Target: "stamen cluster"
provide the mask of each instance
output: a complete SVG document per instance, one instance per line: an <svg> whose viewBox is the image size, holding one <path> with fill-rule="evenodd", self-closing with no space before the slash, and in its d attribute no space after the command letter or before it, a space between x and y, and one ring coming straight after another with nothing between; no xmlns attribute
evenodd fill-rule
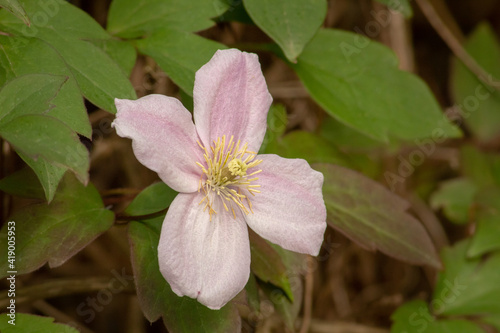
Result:
<svg viewBox="0 0 500 333"><path fill-rule="evenodd" d="M235 142L232 135L227 143L225 135L220 137L207 149L198 141L199 146L204 150L204 158L206 166L199 162L195 163L201 167L203 173L200 179L200 183L198 191L203 190L206 195L199 204L205 203L204 211L208 209L211 219L213 214L217 214L214 205L214 201L219 198L226 211L231 210L236 219L236 214L234 207L238 208L246 214L253 213L251 201L248 194L254 195L261 192L257 189L260 185L251 183L259 179L253 176L261 172L263 170L257 170L247 174L248 170L253 168L260 164L263 160L255 160L257 153L248 150L248 144L246 143L240 146L240 141Z"/></svg>

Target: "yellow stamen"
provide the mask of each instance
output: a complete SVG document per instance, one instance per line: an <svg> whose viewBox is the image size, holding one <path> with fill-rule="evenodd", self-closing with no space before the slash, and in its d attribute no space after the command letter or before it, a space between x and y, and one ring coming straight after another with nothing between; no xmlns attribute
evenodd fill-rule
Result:
<svg viewBox="0 0 500 333"><path fill-rule="evenodd" d="M198 140L198 145L203 149L204 155L205 165L199 162L195 162L202 170L198 191L203 190L205 195L200 204L205 203L204 212L207 208L211 219L213 214L217 214L213 207L217 197L221 200L225 210L229 212L229 207L235 219L236 217L235 207L237 207L246 214L254 213L249 197L241 192L245 190L253 196L261 191L256 190L260 185L250 183L258 181L258 177L248 178L261 172L263 170L249 170L259 165L263 160L255 160L256 153L248 150L248 143L241 145L239 141L235 142L233 136L226 142L226 136L221 137L216 139L210 147L205 147ZM251 174L246 174L248 170Z"/></svg>

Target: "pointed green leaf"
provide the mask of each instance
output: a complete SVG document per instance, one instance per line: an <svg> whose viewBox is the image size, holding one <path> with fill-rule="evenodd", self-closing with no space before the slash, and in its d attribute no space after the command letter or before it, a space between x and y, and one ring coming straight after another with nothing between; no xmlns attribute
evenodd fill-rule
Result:
<svg viewBox="0 0 500 333"><path fill-rule="evenodd" d="M286 296L293 302L294 297L288 280L286 268L279 254L274 250L272 246L254 232L249 229L251 257L251 270L260 280L271 284L283 290Z"/></svg>
<svg viewBox="0 0 500 333"><path fill-rule="evenodd" d="M0 35L0 67L6 68L6 75L0 78L0 85L6 84L6 82L15 78L33 74L40 75L56 75L68 78L55 97L51 101L53 107L45 113L58 119L69 126L73 130L87 137L91 137L91 128L87 113L79 87L71 71L65 62L55 50L39 39L31 39L20 37L9 37Z"/></svg>
<svg viewBox="0 0 500 333"><path fill-rule="evenodd" d="M107 30L113 35L124 38L137 38L164 28L174 28L181 31L192 32L203 30L210 27L215 23L209 19L220 15L229 8L228 1L220 0L192 0L188 1L166 0L114 0L111 5L108 17L108 23Z"/></svg>
<svg viewBox="0 0 500 333"><path fill-rule="evenodd" d="M0 121L4 122L8 122L18 116L32 114L44 114L49 111L52 107L50 103L58 94L67 77L42 74L32 74L18 77L6 83L0 90L0 105L2 105L0 112Z"/></svg>
<svg viewBox="0 0 500 333"><path fill-rule="evenodd" d="M287 277L290 282L290 287L293 294L293 302L288 298L281 288L277 288L272 284L260 282L261 288L268 298L273 304L277 312L281 317L289 330L293 331L295 326L295 322L302 307L303 289L303 284L302 280L306 270L306 255L282 249L281 247L271 244L274 249L280 256L286 268Z"/></svg>
<svg viewBox="0 0 500 333"><path fill-rule="evenodd" d="M475 257L483 255L491 251L500 250L500 189L494 187L483 189L476 197L476 217L477 225L469 247L467 253L468 256Z"/></svg>
<svg viewBox="0 0 500 333"><path fill-rule="evenodd" d="M110 39L111 37L98 23L82 10L64 1L43 2L29 1L22 1L28 16L43 15L46 24L27 27L23 25L13 16L7 13L0 13L0 26L6 31L18 36L35 36L53 48L64 61L76 80L84 96L96 105L112 113L116 111L114 105L114 98L135 98L135 92L130 82L125 74L116 63L108 55L84 39ZM46 68L37 67L41 70L47 70Z"/></svg>
<svg viewBox="0 0 500 333"><path fill-rule="evenodd" d="M44 190L41 185L35 173L29 168L26 167L9 175L0 180L0 190L11 195L29 198L41 199L45 198Z"/></svg>
<svg viewBox="0 0 500 333"><path fill-rule="evenodd" d="M386 47L357 34L338 30L325 29L319 31L300 56L296 64L290 64L297 74L311 95L329 114L345 124L379 141L400 140L412 140L429 137L461 137L460 130L451 124L443 114L436 100L424 82L413 74L399 70L396 55Z"/></svg>
<svg viewBox="0 0 500 333"><path fill-rule="evenodd" d="M318 164L313 167L324 174L325 179L323 187L323 193L328 216L328 224L343 233L350 238L369 250L377 249L386 254L398 259L416 264L433 266L437 268L441 267L440 261L433 244L425 229L420 222L406 212L409 207L408 203L388 190L378 183L356 172L337 166L326 164Z"/></svg>
<svg viewBox="0 0 500 333"><path fill-rule="evenodd" d="M301 54L305 46L313 37L320 27L326 17L327 9L327 2L324 0L286 0L278 1L256 0L244 0L244 6L253 21L277 43L290 61L295 62L297 57Z"/></svg>
<svg viewBox="0 0 500 333"><path fill-rule="evenodd" d="M190 33L173 30L162 29L150 37L137 41L136 45L141 53L151 56L175 83L189 95L192 96L194 83L195 74L198 69L210 60L217 50L227 48L223 45Z"/></svg>
<svg viewBox="0 0 500 333"><path fill-rule="evenodd" d="M51 44L58 50L59 54L63 57L70 68L84 96L91 102L109 112L115 113L116 109L114 103L115 98L135 99L135 92L124 71L103 51L89 42L74 40L60 39L51 40Z"/></svg>
<svg viewBox="0 0 500 333"><path fill-rule="evenodd" d="M16 243L16 257L15 268L19 274L30 273L48 262L50 267L56 267L61 265L101 234L112 226L114 221L114 214L103 207L102 199L94 186L90 184L86 187L76 180L71 174L67 174L61 184L51 204L35 204L18 211L10 217L8 221L15 221ZM0 254L3 258L7 258L7 223L0 231L1 241ZM0 265L0 275L5 276L7 270L7 261L3 261Z"/></svg>
<svg viewBox="0 0 500 333"><path fill-rule="evenodd" d="M48 333L46 332L55 333L78 333L78 330L70 326L54 322L54 318L22 313L16 313L15 325L8 323L11 319L8 314L5 313L0 316L0 332L5 333Z"/></svg>
<svg viewBox="0 0 500 333"><path fill-rule="evenodd" d="M216 332L236 332L240 330L240 318L234 304L229 303L218 311L211 310L195 300L187 297L178 297L171 289L159 270L157 250L161 227L165 215L138 222L134 221L129 225L129 238L131 249L132 263L139 302L146 318L151 322L155 321L162 316L168 331L192 333L203 332L209 333ZM166 208L175 197L175 192L162 183L158 183L147 188L139 194L126 211L129 214L135 216L154 213Z"/></svg>
<svg viewBox="0 0 500 333"><path fill-rule="evenodd" d="M498 300L500 297L500 268L500 252L496 252L483 261L479 258L475 259L467 259L467 250L469 246L469 239L458 243L451 248L447 248L443 250L442 254L445 270L439 274L438 281L435 288L433 304L435 313L441 315L480 315L493 314L500 315L500 304Z"/></svg>
<svg viewBox="0 0 500 333"><path fill-rule="evenodd" d="M68 169L67 167L53 164L48 161L43 157L39 155L36 160L24 154L18 152L18 154L23 160L34 172L37 176L42 186L45 193L45 198L49 204L53 199L59 184L64 175Z"/></svg>
<svg viewBox="0 0 500 333"><path fill-rule="evenodd" d="M53 104L54 101L61 102L58 98L59 94L64 94L68 77L43 74L26 74L7 82L0 91L0 103L3 107L0 116L0 136L3 127L7 127L7 131L17 146L19 154L34 170L38 176L46 194L46 198L50 203L52 199L58 184L64 173L69 168L74 171L83 182L87 182L88 154L84 146L80 144L78 137L65 124L45 115L59 115L51 111L58 106ZM33 118L29 115L39 115L43 118ZM17 124L17 129L8 127L13 125ZM20 120L15 117L26 116ZM33 135L37 135L36 140L33 140ZM25 149L32 149L31 154ZM83 121L88 122L86 115ZM17 133L8 132L14 129ZM39 132L34 132L37 127Z"/></svg>
<svg viewBox="0 0 500 333"><path fill-rule="evenodd" d="M430 199L430 203L433 209L437 209L442 208L445 215L452 222L459 224L466 224L469 220L470 214L469 212L474 201L474 197L478 189L476 185L471 180L464 178L458 178L443 182L439 185L439 189L435 192L433 194Z"/></svg>
<svg viewBox="0 0 500 333"><path fill-rule="evenodd" d="M416 300L405 304L396 310L391 317L394 323L391 328L391 333L459 333L485 333L476 323L462 319L437 319L431 314L427 305L424 301Z"/></svg>
<svg viewBox="0 0 500 333"><path fill-rule="evenodd" d="M451 78L451 86L454 99L465 122L477 138L483 142L491 140L500 136L500 92L496 91L493 87L484 84L459 61L456 58L453 63ZM498 86L500 84L493 79L500 79L500 44L492 28L486 23L482 23L476 28L468 38L464 45L465 49L490 76L490 85Z"/></svg>
<svg viewBox="0 0 500 333"><path fill-rule="evenodd" d="M13 119L9 122L0 124L0 135L14 147L19 152L35 160L40 157L45 159L49 163L66 167L72 170L78 177L84 183L88 181L88 175L89 163L88 152L75 133L60 121L54 118L42 115L24 115ZM30 133L29 137L26 133Z"/></svg>
<svg viewBox="0 0 500 333"><path fill-rule="evenodd" d="M492 251L496 251L500 250L500 214L498 211L495 213L481 213L477 218L477 226L469 248L467 254L471 257L475 257L480 256Z"/></svg>

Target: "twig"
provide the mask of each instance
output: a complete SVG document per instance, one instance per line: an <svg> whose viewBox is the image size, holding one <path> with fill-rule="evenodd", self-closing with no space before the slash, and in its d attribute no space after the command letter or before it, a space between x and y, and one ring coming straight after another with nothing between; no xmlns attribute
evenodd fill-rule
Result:
<svg viewBox="0 0 500 333"><path fill-rule="evenodd" d="M477 63L475 59L471 57L461 44L459 40L452 32L444 22L436 11L433 5L427 0L416 0L423 13L439 35L452 51L458 59L460 59L467 68L478 77L478 79L487 85L492 87L498 91L500 91L500 85L497 84L493 85L493 81L498 82L491 74L487 72Z"/></svg>
<svg viewBox="0 0 500 333"><path fill-rule="evenodd" d="M101 192L101 196L106 197L118 195L136 195L140 193L141 191L142 190L131 188L118 188L116 189L112 189Z"/></svg>
<svg viewBox="0 0 500 333"><path fill-rule="evenodd" d="M304 302L304 317L302 321L301 327L299 333L305 333L309 332L311 322L312 310L312 305L313 291L314 279L313 270L311 269L313 262L313 258L309 256L307 258L308 264L308 268L307 273L305 279Z"/></svg>
<svg viewBox="0 0 500 333"><path fill-rule="evenodd" d="M33 307L42 313L48 316L52 317L58 322L66 324L72 323L74 328L76 326L77 330L82 333L95 333L95 332L86 327L82 324L78 322L73 318L62 312L48 303L42 300L40 300L33 303Z"/></svg>
<svg viewBox="0 0 500 333"><path fill-rule="evenodd" d="M75 279L54 279L35 285L19 288L16 292L16 304L21 304L35 301L36 300L63 296L82 293L93 292L112 287L115 280L114 278L107 276L109 277L98 277ZM7 290L2 290L0 294L5 296L0 297L0 308L4 308L9 304L10 300L7 296ZM125 287L123 291L134 291L133 282Z"/></svg>

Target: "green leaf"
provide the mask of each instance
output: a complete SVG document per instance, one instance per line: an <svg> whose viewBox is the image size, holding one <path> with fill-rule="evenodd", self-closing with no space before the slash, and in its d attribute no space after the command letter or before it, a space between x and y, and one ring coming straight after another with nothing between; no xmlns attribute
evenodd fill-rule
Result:
<svg viewBox="0 0 500 333"><path fill-rule="evenodd" d="M70 326L54 322L54 318L48 317L44 317L30 314L20 313L15 313L15 325L8 323L11 319L7 313L5 313L0 315L0 332L5 333L48 333L46 332L55 333L78 333L78 330Z"/></svg>
<svg viewBox="0 0 500 333"><path fill-rule="evenodd" d="M132 263L139 302L146 318L151 322L156 321L161 315L168 330L174 332L238 332L241 324L239 316L235 306L231 302L218 311L211 310L195 300L187 297L178 297L171 289L159 270L157 250L161 226L165 215L138 222L134 221L129 224L129 238L131 249ZM131 215L142 215L156 212L167 207L173 199L176 193L162 183L158 183L147 188L137 196L125 212Z"/></svg>
<svg viewBox="0 0 500 333"><path fill-rule="evenodd" d="M83 182L87 181L88 177L87 173L89 161L88 152L80 142L76 134L64 124L54 118L44 115L52 115L51 110L56 106L52 103L63 90L68 78L64 76L57 76L45 74L27 74L18 77L6 83L0 91L0 103L3 107L0 116L2 123L0 127L0 135L10 135L10 139L17 148L19 154L36 172L45 191L47 200L51 201L58 184L64 173L68 168L72 169ZM33 135L38 135L37 140L33 140ZM41 116L33 118L33 115ZM86 115L84 120L88 122ZM12 134L13 130L18 132ZM22 119L17 119L20 115Z"/></svg>
<svg viewBox="0 0 500 333"><path fill-rule="evenodd" d="M405 304L396 310L391 317L394 323L391 328L391 333L449 333L454 332L467 333L485 333L481 328L474 323L463 319L436 319L429 311L427 304L423 301L419 300L415 300Z"/></svg>
<svg viewBox="0 0 500 333"><path fill-rule="evenodd" d="M500 304L498 300L500 297L500 285L498 282L500 279L500 252L496 252L483 261L480 258L476 259L467 259L466 253L469 246L469 241L465 240L458 243L451 248L447 248L443 250L442 254L445 270L439 274L438 280L434 293L433 307L436 314L443 315L480 315L493 314L500 315Z"/></svg>
<svg viewBox="0 0 500 333"><path fill-rule="evenodd" d="M209 19L218 16L225 12L229 7L227 1L221 0L193 0L187 1L165 0L114 0L111 5L108 17L108 23L107 30L113 35L124 38L137 38L164 28L174 28L181 31L192 32L203 30L210 27L215 23Z"/></svg>
<svg viewBox="0 0 500 333"><path fill-rule="evenodd" d="M376 0L379 2L384 4L389 8L400 12L407 18L409 18L413 16L413 11L409 0ZM389 12L388 15L390 15Z"/></svg>
<svg viewBox="0 0 500 333"><path fill-rule="evenodd" d="M495 214L491 214L483 213L477 217L477 226L468 251L467 253L469 257L475 257L480 256L492 251L496 251L500 250L500 215L498 212Z"/></svg>
<svg viewBox="0 0 500 333"><path fill-rule="evenodd" d="M202 66L210 60L213 55L217 50L227 48L223 45L190 33L173 30L162 29L150 37L137 41L136 45L141 53L151 56L176 84L192 97L195 75L196 71Z"/></svg>
<svg viewBox="0 0 500 333"><path fill-rule="evenodd" d="M267 128L264 139L259 152L262 153L266 150L267 145L272 144L280 137L285 133L287 124L288 122L286 110L284 106L280 104L272 104L269 110L267 117Z"/></svg>
<svg viewBox="0 0 500 333"><path fill-rule="evenodd" d="M486 323L492 326L498 330L496 331L500 331L500 316L496 315L498 316L487 316L483 318L482 317L482 322Z"/></svg>
<svg viewBox="0 0 500 333"><path fill-rule="evenodd" d="M451 87L454 100L457 105L461 115L467 125L479 140L484 142L489 141L500 136L500 93L490 86L484 84L458 60L454 59L451 76ZM475 29L464 44L465 49L490 76L491 85L499 85L492 78L500 79L500 45L493 30L488 23L481 23Z"/></svg>
<svg viewBox="0 0 500 333"><path fill-rule="evenodd" d="M0 105L2 105L0 112L0 121L7 122L18 116L32 114L43 114L51 109L50 101L56 97L67 78L63 76L57 76L42 74L33 74L21 76L8 82L0 89Z"/></svg>
<svg viewBox="0 0 500 333"><path fill-rule="evenodd" d="M166 209L175 198L177 193L169 187L163 182L159 182L151 185L141 192L127 208L125 212L130 215L144 215L156 213Z"/></svg>
<svg viewBox="0 0 500 333"><path fill-rule="evenodd" d="M65 62L53 48L39 39L18 37L8 37L0 35L0 67L6 68L6 73L5 77L0 77L0 85L4 84L8 81L18 77L35 74L40 75L56 75L68 78L51 102L53 107L45 113L58 119L69 126L73 130L87 137L91 136L91 128L86 109L84 105L80 89L70 69Z"/></svg>
<svg viewBox="0 0 500 333"><path fill-rule="evenodd" d="M18 0L0 0L0 7L4 8L24 21L25 24L29 26L31 23L24 9Z"/></svg>
<svg viewBox="0 0 500 333"><path fill-rule="evenodd" d="M274 153L286 158L299 158L306 159L310 164L315 163L329 163L346 166L350 166L349 157L339 151L325 140L319 136L310 132L302 131L299 130L291 132L282 138L270 143L266 147L265 153Z"/></svg>
<svg viewBox="0 0 500 333"><path fill-rule="evenodd" d="M288 280L286 268L279 254L274 250L272 246L254 232L249 229L251 257L251 270L261 281L269 283L283 290L286 296L293 302L294 297Z"/></svg>
<svg viewBox="0 0 500 333"><path fill-rule="evenodd" d="M249 277L249 279L245 287L245 288L247 299L248 304L251 310L254 311L259 312L260 310L260 300L259 291L256 278L254 274L252 272Z"/></svg>
<svg viewBox="0 0 500 333"><path fill-rule="evenodd" d="M22 36L45 39L50 31L57 35L64 36L75 39L84 39L88 38L99 39L105 39L111 37L89 14L75 6L70 4L66 1L57 0L45 1L19 0L26 12L28 17L35 23L31 26L27 27L17 18L7 13L1 13L1 17L0 24L8 29L8 31L16 31L20 32Z"/></svg>
<svg viewBox="0 0 500 333"><path fill-rule="evenodd" d="M463 145L461 151L461 165L462 173L479 187L488 187L493 184L500 185L500 156L496 154L486 153L479 151L476 147L468 145Z"/></svg>
<svg viewBox="0 0 500 333"><path fill-rule="evenodd" d="M321 124L320 131L320 135L328 141L343 150L356 153L364 153L382 149L386 145L369 137L345 125L331 117L325 117Z"/></svg>
<svg viewBox="0 0 500 333"><path fill-rule="evenodd" d="M329 225L338 230L367 249L372 250L377 249L386 254L395 258L416 264L424 264L439 268L441 267L440 261L432 242L425 229L420 222L406 212L409 204L376 182L356 172L337 166L326 164L317 164L313 167L324 174L325 179L323 187L323 194L328 216L327 221Z"/></svg>
<svg viewBox="0 0 500 333"><path fill-rule="evenodd" d="M111 37L96 21L83 11L64 1L43 2L29 1L22 1L29 17L43 16L46 24L35 25L29 28L19 23L17 19L8 13L0 13L0 26L6 31L18 36L36 36L37 39L41 39L55 50L63 60L74 76L83 95L94 104L110 112L115 113L114 98L135 98L134 90L125 74L115 62L103 51L83 39L110 39ZM38 65L39 71L47 69Z"/></svg>
<svg viewBox="0 0 500 333"><path fill-rule="evenodd" d="M32 167L31 168L37 176L39 180L42 185L45 195L46 200L50 203L53 199L59 184L61 180L68 168L63 166L57 165L52 164L46 160L43 156L39 156L36 160L28 156L18 152L18 154L28 166Z"/></svg>
<svg viewBox="0 0 500 333"><path fill-rule="evenodd" d="M18 153L19 152L35 160L40 157L53 164L63 166L72 170L82 182L86 183L88 180L88 172L89 166L88 151L73 131L57 119L42 115L24 115L13 119L9 122L0 124L0 135L14 147Z"/></svg>
<svg viewBox="0 0 500 333"><path fill-rule="evenodd" d="M51 43L59 52L70 68L84 96L94 104L111 113L115 113L116 109L114 103L115 98L136 99L135 92L123 70L103 51L89 42L83 41L71 40L62 39L54 39Z"/></svg>
<svg viewBox="0 0 500 333"><path fill-rule="evenodd" d="M248 14L244 7L242 0L228 0L229 6L228 10L215 19L216 22L238 22L251 25L254 25L254 23Z"/></svg>
<svg viewBox="0 0 500 333"><path fill-rule="evenodd" d="M101 197L93 185L84 186L74 178L71 174L67 174L61 184L51 204L35 204L18 211L10 217L8 221L15 221L16 245L16 257L15 268L19 274L30 273L48 262L50 267L56 267L61 265L101 234L112 226L114 221L114 216L112 212L104 208ZM7 238L7 223L0 232L2 245L0 249L0 254L3 258L7 257L7 247L5 243ZM0 263L0 275L4 277L8 269L6 260Z"/></svg>
<svg viewBox="0 0 500 333"><path fill-rule="evenodd" d="M277 288L272 284L260 282L261 288L268 298L273 304L277 312L281 317L289 330L293 331L295 326L295 322L302 306L303 290L303 285L302 280L305 273L307 255L285 250L274 244L270 244L280 256L287 270L287 275L293 295L293 302L288 298L281 288Z"/></svg>
<svg viewBox="0 0 500 333"><path fill-rule="evenodd" d="M451 124L443 114L434 97L424 82L413 74L399 70L396 55L386 47L357 34L338 30L325 29L319 31L300 56L296 64L289 64L296 72L313 99L331 115L343 123L377 140L387 142L391 140L413 140L432 137L437 141L447 137L461 137L460 130Z"/></svg>
<svg viewBox="0 0 500 333"><path fill-rule="evenodd" d="M452 222L459 224L466 224L469 220L470 214L469 212L474 201L474 197L478 189L474 183L468 179L464 178L459 178L450 180L441 183L438 190L434 192L430 199L430 204L433 209L437 209L442 208L445 215Z"/></svg>
<svg viewBox="0 0 500 333"><path fill-rule="evenodd" d="M126 75L126 77L130 75L135 64L137 56L137 52L130 42L114 39L104 39L98 40L94 39L88 41L98 47L103 51L115 62L119 65Z"/></svg>
<svg viewBox="0 0 500 333"><path fill-rule="evenodd" d="M496 188L489 188L481 191L476 197L477 206L476 209L476 215L477 225L469 247L467 253L468 257L475 257L480 256L494 250L500 250L500 189Z"/></svg>
<svg viewBox="0 0 500 333"><path fill-rule="evenodd" d="M29 168L24 168L0 180L0 190L11 195L29 198L41 199L45 198L44 190L41 185L35 173Z"/></svg>
<svg viewBox="0 0 500 333"><path fill-rule="evenodd" d="M324 0L288 0L278 1L256 0L244 0L243 2L246 10L254 22L280 46L289 60L295 62L297 57L301 54L305 46L313 37L320 27L326 17L327 9L327 2Z"/></svg>

